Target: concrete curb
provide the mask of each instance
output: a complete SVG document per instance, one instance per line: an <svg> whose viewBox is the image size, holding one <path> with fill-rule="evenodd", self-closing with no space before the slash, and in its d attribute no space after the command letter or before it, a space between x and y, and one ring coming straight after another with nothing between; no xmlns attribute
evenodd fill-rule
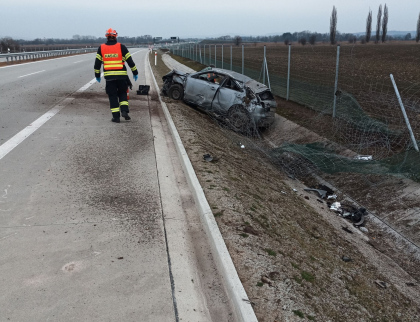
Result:
<svg viewBox="0 0 420 322"><path fill-rule="evenodd" d="M170 129L175 145L179 157L189 185L194 197L195 202L198 208L201 220L209 240L213 256L219 271L224 280L223 283L239 321L250 322L257 322L257 319L247 295L240 280L217 224L214 218L213 214L200 184L182 142L165 102L162 101L159 88L150 65L149 55L146 55L153 80L159 99L161 105Z"/></svg>

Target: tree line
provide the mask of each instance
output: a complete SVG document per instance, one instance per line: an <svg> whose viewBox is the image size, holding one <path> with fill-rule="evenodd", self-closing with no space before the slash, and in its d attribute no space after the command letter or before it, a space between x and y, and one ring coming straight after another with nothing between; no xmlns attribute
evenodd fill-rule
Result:
<svg viewBox="0 0 420 322"><path fill-rule="evenodd" d="M380 3L378 10L376 22L376 29L374 41L377 44L381 42L383 43L389 40L397 39L404 40L412 40L412 36L409 32L404 36L396 37L392 37L387 35L388 29L388 23L389 17L388 8L386 4L384 5L383 10ZM330 43L335 44L337 40L337 11L334 5L330 20ZM369 43L372 39L372 11L369 9L368 15L366 21L366 31L364 36L359 37L359 40L363 43ZM416 29L416 35L415 39L418 43L420 39L420 12L419 14ZM355 37L353 40L356 41Z"/></svg>

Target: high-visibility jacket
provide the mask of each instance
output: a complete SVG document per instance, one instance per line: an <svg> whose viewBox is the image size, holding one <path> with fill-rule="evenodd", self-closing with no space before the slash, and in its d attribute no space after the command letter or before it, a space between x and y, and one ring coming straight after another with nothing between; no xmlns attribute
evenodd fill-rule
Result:
<svg viewBox="0 0 420 322"><path fill-rule="evenodd" d="M138 71L136 66L128 50L124 45L119 43L115 40L108 40L106 43L99 46L95 61L94 67L95 77L100 77L101 73L100 69L102 64L104 64L104 75L107 80L127 78L127 69L125 65L125 61L130 66L133 75L138 75Z"/></svg>
<svg viewBox="0 0 420 322"><path fill-rule="evenodd" d="M120 43L117 43L113 45L109 45L101 44L101 51L103 59L104 69L104 76L117 75L127 75L127 71L123 69L124 65L122 54L121 45Z"/></svg>

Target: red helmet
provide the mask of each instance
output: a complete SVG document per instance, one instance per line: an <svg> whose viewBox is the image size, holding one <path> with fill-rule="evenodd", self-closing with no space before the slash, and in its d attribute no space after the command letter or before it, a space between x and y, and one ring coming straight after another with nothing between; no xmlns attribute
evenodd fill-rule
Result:
<svg viewBox="0 0 420 322"><path fill-rule="evenodd" d="M117 30L115 30L111 28L109 28L106 32L105 37L117 37L118 35L116 31Z"/></svg>

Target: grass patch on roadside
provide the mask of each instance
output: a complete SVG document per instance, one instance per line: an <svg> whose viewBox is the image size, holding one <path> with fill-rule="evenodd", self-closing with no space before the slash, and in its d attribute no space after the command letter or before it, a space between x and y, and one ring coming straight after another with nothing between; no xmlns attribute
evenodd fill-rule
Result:
<svg viewBox="0 0 420 322"><path fill-rule="evenodd" d="M274 256L276 256L276 252L270 249L265 249L265 251L266 251L268 255L276 257Z"/></svg>

